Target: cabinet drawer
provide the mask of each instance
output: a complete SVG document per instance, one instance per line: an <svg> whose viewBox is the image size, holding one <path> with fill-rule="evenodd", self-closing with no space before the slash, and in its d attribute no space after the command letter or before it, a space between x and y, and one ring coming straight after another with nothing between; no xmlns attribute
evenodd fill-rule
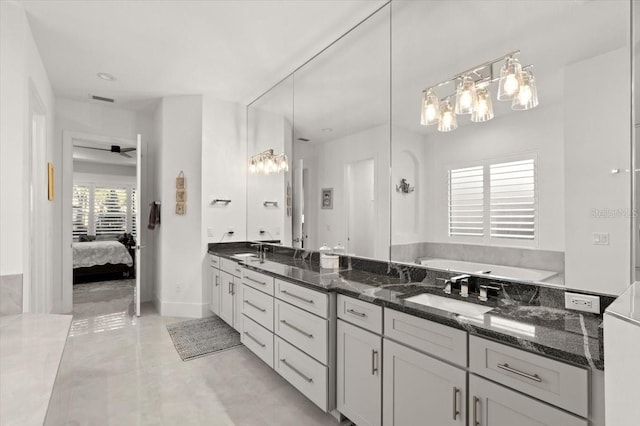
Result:
<svg viewBox="0 0 640 426"><path fill-rule="evenodd" d="M468 391L469 397L469 425L488 426L522 426L526 425L547 426L589 426L590 421L578 417L495 383L470 374Z"/></svg>
<svg viewBox="0 0 640 426"><path fill-rule="evenodd" d="M337 297L337 317L346 321L364 328L376 333L382 334L382 307L350 297L339 294Z"/></svg>
<svg viewBox="0 0 640 426"><path fill-rule="evenodd" d="M254 288L270 295L273 296L274 292L274 278L246 268L242 268L242 282L246 285Z"/></svg>
<svg viewBox="0 0 640 426"><path fill-rule="evenodd" d="M228 259L222 258L220 258L220 269L232 275L237 277L241 277L241 272L242 270L240 266L237 262Z"/></svg>
<svg viewBox="0 0 640 426"><path fill-rule="evenodd" d="M467 332L460 330L397 311L385 308L384 315L384 335L396 341L415 348L424 352L446 360L455 364L467 367Z"/></svg>
<svg viewBox="0 0 640 426"><path fill-rule="evenodd" d="M242 325L241 340L243 344L273 369L274 365L273 360L274 349L273 342L273 334L269 331L259 325L246 316L242 315Z"/></svg>
<svg viewBox="0 0 640 426"><path fill-rule="evenodd" d="M323 364L327 364L328 325L327 321L280 300L275 300L275 307L276 310L274 322L275 333Z"/></svg>
<svg viewBox="0 0 640 426"><path fill-rule="evenodd" d="M218 256L210 254L209 256L210 262L210 266L215 268L219 268L220 266L220 259Z"/></svg>
<svg viewBox="0 0 640 426"><path fill-rule="evenodd" d="M324 318L328 318L328 294L309 289L301 286L277 279L275 280L276 288L275 297L288 302L305 310L311 312Z"/></svg>
<svg viewBox="0 0 640 426"><path fill-rule="evenodd" d="M273 297L263 293L243 284L241 294L241 300L242 313L255 321L259 324L271 331L273 331Z"/></svg>
<svg viewBox="0 0 640 426"><path fill-rule="evenodd" d="M284 378L320 408L326 412L328 408L328 368L318 362L277 336L274 336L275 343L274 360L274 369Z"/></svg>
<svg viewBox="0 0 640 426"><path fill-rule="evenodd" d="M575 413L584 417L588 416L589 385L588 370L527 352L475 336L470 336L469 345L470 370L475 373L547 402Z"/></svg>

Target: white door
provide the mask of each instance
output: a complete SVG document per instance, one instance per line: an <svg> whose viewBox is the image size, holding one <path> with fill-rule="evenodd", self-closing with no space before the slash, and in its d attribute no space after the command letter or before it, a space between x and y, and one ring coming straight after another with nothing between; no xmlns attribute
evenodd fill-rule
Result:
<svg viewBox="0 0 640 426"><path fill-rule="evenodd" d="M343 321L337 320L337 410L359 426L379 426L381 422L381 347L381 339L378 335L361 329Z"/></svg>
<svg viewBox="0 0 640 426"><path fill-rule="evenodd" d="M506 425L527 426L585 426L589 424L587 420L571 415L563 411L494 383L470 374L469 381L469 411L471 415L469 426L502 426Z"/></svg>
<svg viewBox="0 0 640 426"><path fill-rule="evenodd" d="M412 426L422 424L445 426L466 426L465 398L466 392L466 372L460 369L408 348L385 339L384 344L383 375L383 413L385 426ZM518 422L497 424L494 426L523 426Z"/></svg>
<svg viewBox="0 0 640 426"><path fill-rule="evenodd" d="M347 167L347 192L348 196L347 251L358 256L367 257L375 257L375 251L376 243L375 239L376 233L375 184L375 163L374 158L350 163Z"/></svg>
<svg viewBox="0 0 640 426"><path fill-rule="evenodd" d="M137 134L136 155L136 186L135 209L136 236L137 242L135 253L135 271L136 283L135 296L136 315L140 316L141 282L142 260L141 251L144 247L143 242L143 230L140 205L141 196L144 192L142 186L142 168L143 164L142 159L141 134Z"/></svg>

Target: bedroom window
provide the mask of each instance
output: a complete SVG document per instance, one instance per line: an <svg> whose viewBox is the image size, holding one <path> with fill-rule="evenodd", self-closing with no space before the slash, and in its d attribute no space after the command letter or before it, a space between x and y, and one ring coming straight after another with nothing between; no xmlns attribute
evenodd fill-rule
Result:
<svg viewBox="0 0 640 426"><path fill-rule="evenodd" d="M535 159L528 158L523 160L504 162L487 162L483 165L449 170L448 175L448 232L450 237L475 237L488 243L489 239L536 240L536 220L538 208L536 193L536 170Z"/></svg>
<svg viewBox="0 0 640 426"><path fill-rule="evenodd" d="M73 185L73 239L78 239L80 235L111 235L127 233L131 233L136 236L137 227L135 221L135 203L136 191L134 187L127 185L108 185L88 183L89 184L79 183Z"/></svg>

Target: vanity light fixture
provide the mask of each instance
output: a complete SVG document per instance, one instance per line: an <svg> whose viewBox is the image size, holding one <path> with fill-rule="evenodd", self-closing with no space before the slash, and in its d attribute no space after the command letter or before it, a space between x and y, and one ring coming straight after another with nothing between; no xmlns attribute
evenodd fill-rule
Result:
<svg viewBox="0 0 640 426"><path fill-rule="evenodd" d="M289 171L288 158L286 154L274 154L274 149L269 149L251 157L249 161L249 172L252 174L261 174L268 175L274 173L285 172Z"/></svg>
<svg viewBox="0 0 640 426"><path fill-rule="evenodd" d="M516 56L521 51L515 51L506 54L496 59L483 63L428 88L423 91L421 110L421 125L428 125L438 124L438 131L447 132L457 129L457 115L471 114L471 121L477 123L491 120L494 116L492 102L489 87L491 83L498 81L497 100L512 101L512 110L528 110L536 107L539 103L537 93L536 82L531 70L533 65L522 66ZM435 90L451 83L456 83L456 92L446 97L440 102ZM499 76L495 76L494 66L502 63ZM455 107L451 104L451 99L455 94Z"/></svg>

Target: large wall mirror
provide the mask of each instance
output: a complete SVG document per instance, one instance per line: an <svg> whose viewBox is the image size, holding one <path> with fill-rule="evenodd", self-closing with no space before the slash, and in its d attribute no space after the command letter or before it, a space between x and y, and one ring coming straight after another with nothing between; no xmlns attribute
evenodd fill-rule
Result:
<svg viewBox="0 0 640 426"><path fill-rule="evenodd" d="M259 176L249 176L249 201L256 196L256 212L249 203L248 237L279 240L288 245L316 250L322 245L343 246L346 254L426 265L433 268L556 285L607 294L619 294L629 283L632 260L630 254L632 222L631 197L631 52L630 45L631 1L478 1L458 2L394 0L302 67L249 107L249 153L261 151L254 133L259 126L257 108L273 111L269 99L284 99L277 114L286 122L283 150L289 155L289 170L274 181L281 197L280 235L259 233L267 212L260 205L268 183ZM292 199L287 202L288 186L292 187Z"/></svg>

